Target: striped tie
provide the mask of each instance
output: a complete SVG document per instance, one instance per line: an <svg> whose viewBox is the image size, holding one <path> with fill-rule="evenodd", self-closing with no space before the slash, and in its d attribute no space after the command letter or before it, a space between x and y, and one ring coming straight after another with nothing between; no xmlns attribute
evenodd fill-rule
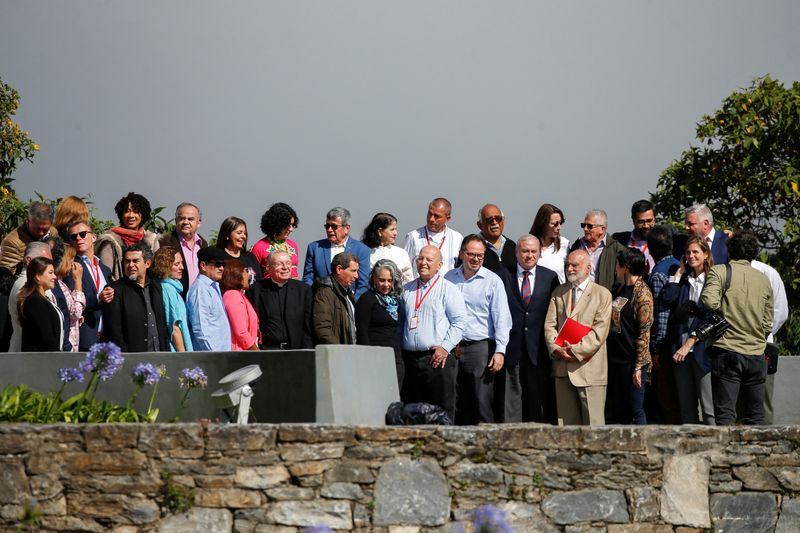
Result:
<svg viewBox="0 0 800 533"><path fill-rule="evenodd" d="M531 298L531 288L529 279L530 271L523 271L523 279L521 287L521 298L524 305L527 306Z"/></svg>

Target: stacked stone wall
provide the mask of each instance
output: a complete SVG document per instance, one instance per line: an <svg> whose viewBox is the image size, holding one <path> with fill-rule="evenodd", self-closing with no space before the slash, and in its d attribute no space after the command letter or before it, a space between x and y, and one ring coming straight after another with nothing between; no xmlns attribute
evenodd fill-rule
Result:
<svg viewBox="0 0 800 533"><path fill-rule="evenodd" d="M647 427L558 428L534 425L399 428L304 425L242 425L196 424L166 425L0 426L0 529L13 531L22 524L42 531L192 531L291 532L322 523L339 530L392 532L449 531L474 508L489 503L505 511L515 531L639 533L714 531L767 531L794 532L800 529L800 426L755 428ZM195 501L187 511L171 512L167 488Z"/></svg>

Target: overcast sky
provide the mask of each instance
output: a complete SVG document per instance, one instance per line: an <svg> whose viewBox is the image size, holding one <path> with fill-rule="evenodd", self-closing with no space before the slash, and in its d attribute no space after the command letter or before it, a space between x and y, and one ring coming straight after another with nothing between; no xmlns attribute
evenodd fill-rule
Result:
<svg viewBox="0 0 800 533"><path fill-rule="evenodd" d="M629 228L629 204L655 190L659 173L693 140L695 123L735 89L747 86L754 77L770 74L787 84L800 78L800 1L751 2L715 0L555 2L521 1L236 1L0 1L0 77L20 91L23 103L17 118L43 148L32 165L21 165L15 186L24 199L38 191L50 197L92 194L101 216L113 219L113 204L128 191L137 191L172 212L179 201L195 201L204 211L203 233L208 236L228 214L248 220L251 245L260 236L259 217L273 201L287 201L298 211L301 225L294 235L303 250L309 241L323 237L324 212L336 204L350 208L357 237L375 212L388 211L399 217L401 234L423 224L428 201L446 195L455 204L451 226L465 234L474 230L479 206L496 202L507 215L506 233L513 239L527 230L540 203L553 202L566 212L565 237L576 238L584 211L597 207L608 210L612 232Z"/></svg>

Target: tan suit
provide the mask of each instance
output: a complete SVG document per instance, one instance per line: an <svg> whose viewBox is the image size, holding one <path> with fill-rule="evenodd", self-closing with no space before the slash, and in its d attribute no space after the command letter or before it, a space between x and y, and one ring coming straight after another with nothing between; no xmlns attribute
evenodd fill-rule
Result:
<svg viewBox="0 0 800 533"><path fill-rule="evenodd" d="M573 310L572 286L569 282L562 284L553 291L544 325L544 333L548 351L551 355L558 347L554 342L567 316L593 329L577 344L571 348L578 361L566 361L560 358L555 358L552 366L555 379L558 417L561 424L584 424L601 425L605 423L604 417L605 397L607 378L607 361L606 342L611 320L611 293L605 288L593 282L589 281Z"/></svg>

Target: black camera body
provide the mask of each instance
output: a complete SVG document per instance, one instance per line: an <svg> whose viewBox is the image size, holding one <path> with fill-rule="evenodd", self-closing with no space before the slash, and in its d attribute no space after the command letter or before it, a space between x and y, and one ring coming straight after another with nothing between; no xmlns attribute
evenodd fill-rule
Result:
<svg viewBox="0 0 800 533"><path fill-rule="evenodd" d="M707 344L717 340L723 336L725 332L729 329L730 325L720 312L708 310L703 315L703 322L694 332L698 339Z"/></svg>

